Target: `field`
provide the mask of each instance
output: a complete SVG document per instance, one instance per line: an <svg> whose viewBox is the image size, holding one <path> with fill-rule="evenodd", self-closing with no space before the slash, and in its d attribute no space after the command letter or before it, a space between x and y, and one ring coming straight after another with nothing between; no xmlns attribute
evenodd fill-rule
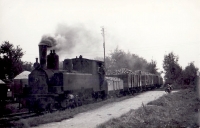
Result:
<svg viewBox="0 0 200 128"><path fill-rule="evenodd" d="M142 105L138 110L131 110L129 113L125 114L119 118L113 119L97 127L100 128L187 128L197 128L198 126L198 112L200 109L200 102L197 97L197 94L192 87L188 89L180 90L179 92L166 95L162 97L157 100L150 102L146 105Z"/></svg>

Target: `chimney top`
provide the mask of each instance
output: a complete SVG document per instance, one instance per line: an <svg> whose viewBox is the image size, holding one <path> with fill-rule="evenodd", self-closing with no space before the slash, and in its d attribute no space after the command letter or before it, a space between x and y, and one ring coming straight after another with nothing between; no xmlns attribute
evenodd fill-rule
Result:
<svg viewBox="0 0 200 128"><path fill-rule="evenodd" d="M38 58L36 58L36 63L38 63Z"/></svg>
<svg viewBox="0 0 200 128"><path fill-rule="evenodd" d="M48 41L41 41L38 45L40 46L41 45L49 47L52 47L50 42Z"/></svg>

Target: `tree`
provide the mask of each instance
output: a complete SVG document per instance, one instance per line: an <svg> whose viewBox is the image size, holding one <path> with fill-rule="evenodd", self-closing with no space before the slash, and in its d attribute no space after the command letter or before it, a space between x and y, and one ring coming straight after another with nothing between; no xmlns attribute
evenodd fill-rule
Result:
<svg viewBox="0 0 200 128"><path fill-rule="evenodd" d="M14 44L9 43L9 41L5 41L5 43L4 41L2 45L1 43L0 50L0 65L1 63L0 70L0 79L5 79L7 74L9 79L12 79L21 72L23 71L22 67L23 61L22 63L21 59L24 54L24 53L20 47L18 45L16 48L12 45Z"/></svg>
<svg viewBox="0 0 200 128"><path fill-rule="evenodd" d="M115 70L121 68L127 68L127 64L125 54L126 53L122 50L118 49L118 47L114 50L115 51L111 53L111 60L116 63L113 65L115 68Z"/></svg>
<svg viewBox="0 0 200 128"><path fill-rule="evenodd" d="M155 74L159 73L157 72L156 63L157 65L156 61L152 60L150 61L152 62L148 63L147 68L146 70L150 73Z"/></svg>
<svg viewBox="0 0 200 128"><path fill-rule="evenodd" d="M181 75L182 71L182 69L178 63L178 58L179 60L178 56L174 55L174 53L173 52L169 53L170 54L164 56L163 67L166 73L165 76L165 80L167 83L171 83L178 82L179 79Z"/></svg>
<svg viewBox="0 0 200 128"><path fill-rule="evenodd" d="M187 65L183 72L183 78L184 84L190 85L188 84L194 85L196 82L198 67L197 69L192 61L191 63L189 63L188 67Z"/></svg>
<svg viewBox="0 0 200 128"><path fill-rule="evenodd" d="M113 51L115 52L111 52L110 56L108 56L105 58L106 64L106 70L108 74L113 72L114 71L119 69L124 68L134 71L139 70L146 71L152 73L157 73L156 62L152 60L153 61L149 63L144 59L134 54L132 54L129 52L127 53L122 50L118 49L118 47ZM104 60L101 58L95 58L98 60Z"/></svg>
<svg viewBox="0 0 200 128"><path fill-rule="evenodd" d="M22 63L22 67L23 71L32 71L33 69L33 63L25 61L25 62Z"/></svg>

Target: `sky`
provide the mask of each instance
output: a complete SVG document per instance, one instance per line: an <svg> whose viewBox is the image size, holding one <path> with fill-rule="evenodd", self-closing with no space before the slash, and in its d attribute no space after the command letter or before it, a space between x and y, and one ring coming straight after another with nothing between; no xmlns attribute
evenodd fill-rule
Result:
<svg viewBox="0 0 200 128"><path fill-rule="evenodd" d="M4 0L0 0L0 44L7 40L15 46L19 45L26 52L22 59L24 61L35 62L35 58L39 56L38 46L43 36L50 36L56 39L57 44L56 47L60 56L60 61L62 61L66 58L72 58L81 55L85 58L93 59L96 57L103 57L103 44L102 27L104 27L105 33L106 55L109 55L117 47L122 50L139 56L145 59L149 62L153 59L157 62L157 66L159 70L163 70L162 65L163 65L164 55L172 52L179 57L179 63L184 69L190 62L194 62L195 66L200 69L200 0L116 0L72 0Z"/></svg>

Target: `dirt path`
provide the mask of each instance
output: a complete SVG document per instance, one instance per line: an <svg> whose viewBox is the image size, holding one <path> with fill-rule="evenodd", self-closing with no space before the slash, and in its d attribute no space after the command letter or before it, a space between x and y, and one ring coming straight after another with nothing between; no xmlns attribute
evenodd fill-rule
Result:
<svg viewBox="0 0 200 128"><path fill-rule="evenodd" d="M81 113L77 115L73 118L61 121L62 122L57 122L41 125L38 127L36 128L94 128L98 125L107 121L112 118L120 117L123 114L128 112L132 109L136 109L140 107L143 104L141 103L145 104L158 98L165 94L167 94L163 91L150 91L141 94L129 99L119 102L107 104L97 109L82 113Z"/></svg>

